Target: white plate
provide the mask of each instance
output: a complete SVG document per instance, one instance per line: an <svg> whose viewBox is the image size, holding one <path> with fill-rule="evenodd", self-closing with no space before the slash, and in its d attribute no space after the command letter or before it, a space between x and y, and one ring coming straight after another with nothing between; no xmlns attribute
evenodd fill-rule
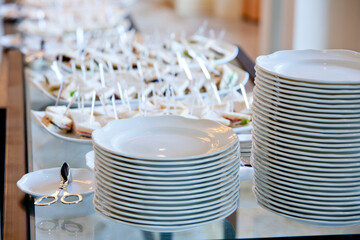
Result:
<svg viewBox="0 0 360 240"><path fill-rule="evenodd" d="M360 133L360 123L341 123L340 119L338 124L334 123L327 123L309 122L298 120L288 119L285 113L285 117L280 116L277 112L270 110L264 110L265 108L260 106L255 100L252 107L253 114L261 114L268 117L268 118L273 120L274 123L279 122L283 122L291 126L296 129L303 127L309 132L313 132L336 133Z"/></svg>
<svg viewBox="0 0 360 240"><path fill-rule="evenodd" d="M256 78L257 82L262 84L266 86L272 90L277 92L278 91L287 94L302 96L305 96L310 98L331 99L356 99L360 93L360 89L348 90L343 90L338 88L336 89L321 89L302 87L288 84L284 83L280 80L272 78L273 77L268 77L261 72L257 70L256 74Z"/></svg>
<svg viewBox="0 0 360 240"><path fill-rule="evenodd" d="M313 113L330 114L344 114L353 116L355 114L359 114L360 112L358 109L328 109L313 107L303 107L302 105L290 104L289 105L289 101L281 101L275 97L260 91L255 87L253 91L254 95L254 99L255 98L274 104L274 105L279 106L290 109Z"/></svg>
<svg viewBox="0 0 360 240"><path fill-rule="evenodd" d="M91 139L87 138L82 138L78 135L72 132L67 133L60 131L56 131L50 127L46 126L42 121L42 119L45 115L45 112L43 111L37 111L31 110L31 114L34 119L38 125L43 127L47 132L56 137L63 140L79 143L91 144Z"/></svg>
<svg viewBox="0 0 360 240"><path fill-rule="evenodd" d="M293 170L290 168L285 168L278 165L278 164L268 160L268 158L265 158L256 154L252 157L252 161L256 167L255 168L260 172L271 177L275 177L280 180L288 181L293 183L305 185L312 185L318 187L322 187L324 186L330 188L345 188L350 187L359 186L360 182L360 176L354 174L348 176L343 173L339 173L337 177L335 174L328 176L323 173L319 174L306 171L298 170Z"/></svg>
<svg viewBox="0 0 360 240"><path fill-rule="evenodd" d="M263 196L261 192L256 191L256 189L252 189L255 194L256 198L260 198L265 201L281 209L284 209L295 213L300 215L302 214L308 218L314 219L325 220L360 220L360 215L358 211L354 211L354 214L343 214L340 212L335 212L332 214L328 213L330 212L312 210L296 206L291 206L277 200L267 198Z"/></svg>
<svg viewBox="0 0 360 240"><path fill-rule="evenodd" d="M173 232L182 231L199 226L223 219L225 218L237 209L237 204L236 204L228 210L221 212L223 213L216 214L210 217L204 218L181 222L182 223L176 222L170 222L166 225L162 225L157 222L151 221L145 221L127 217L115 214L105 209L100 207L94 202L95 210L97 212L103 216L111 220L115 220L119 222L139 228L146 231L169 232Z"/></svg>
<svg viewBox="0 0 360 240"><path fill-rule="evenodd" d="M264 203L264 202L273 209L279 212L289 214L287 215L294 216L300 218L309 219L307 220L311 221L315 220L320 221L336 222L340 221L347 222L351 222L360 221L360 216L356 214L356 215L353 216L321 215L318 213L316 213L320 211L308 211L305 209L300 208L291 206L269 199L267 199L254 189L253 190L254 195L255 193L256 200L261 202Z"/></svg>
<svg viewBox="0 0 360 240"><path fill-rule="evenodd" d="M141 170L130 168L126 166L121 166L124 164L117 164L119 163L114 164L110 162L106 159L96 154L97 163L102 165L105 167L110 168L109 171L115 171L133 174L136 179L138 174L141 178L142 176L157 177L151 180L161 179L160 178L166 181L165 179L172 180L182 180L194 178L199 178L214 175L224 167L229 165L236 161L240 160L232 157L231 157L226 161L220 164L216 164L216 165L209 168L203 168L199 170L187 171L183 171L179 167L179 171L175 171L169 172L170 171L160 172L154 169L150 171L146 170Z"/></svg>
<svg viewBox="0 0 360 240"><path fill-rule="evenodd" d="M283 157L277 154L272 153L268 151L264 148L258 148L255 143L253 146L253 153L259 154L267 157L272 160L277 161L279 165L290 166L291 164L294 168L301 169L307 169L311 171L324 172L347 172L360 171L360 161L352 163L340 162L322 162L306 161L298 159L294 159L290 157Z"/></svg>
<svg viewBox="0 0 360 240"><path fill-rule="evenodd" d="M274 94L273 95L271 91L266 89L262 86L258 84L254 87L257 88L259 93L260 92L264 94L263 95L267 97L280 102L284 102L289 104L303 106L318 109L316 108L325 109L329 109L333 110L340 109L346 108L344 109L360 108L360 104L355 103L347 104L332 104L330 99L327 104L325 100L325 103L316 103L304 101L304 98L298 97L292 97L287 95L279 94Z"/></svg>
<svg viewBox="0 0 360 240"><path fill-rule="evenodd" d="M128 167L132 169L146 170L151 171L156 171L156 174L162 175L165 174L170 175L168 174L173 174L174 170L177 175L181 173L188 174L193 174L202 171L211 171L216 168L220 165L227 161L231 160L232 155L231 154L219 160L212 162L204 164L196 165L192 165L187 167L181 166L180 168L176 168L151 167L139 165L129 165L125 162L114 161L113 159L106 158L106 160L120 166ZM239 173L240 177L240 181L246 181L252 179L253 171L251 167L240 166L240 170ZM94 169L94 152L92 151L87 153L85 159L86 157L86 163L88 167L92 170Z"/></svg>
<svg viewBox="0 0 360 240"><path fill-rule="evenodd" d="M294 95L290 93L287 91L283 93L279 91L276 89L272 89L272 86L265 83L256 78L255 81L256 86L258 86L263 91L276 97L282 99L289 99L294 100L300 103L306 103L304 104L311 103L322 104L340 106L350 104L359 104L360 102L359 97L360 99L360 94L356 96L352 99L351 98L345 99L334 98L332 99L322 99L318 97L314 96L308 97L310 96L304 96Z"/></svg>
<svg viewBox="0 0 360 240"><path fill-rule="evenodd" d="M94 196L94 202L98 202L102 206L115 214L135 218L140 220L151 221L155 221L160 223L166 225L170 222L182 221L180 222L211 216L227 209L236 203L234 200L230 200L225 204L217 208L207 211L200 213L187 214L183 214L178 216L174 215L170 216L155 214L145 214L150 211L143 210L142 213L138 212L130 211L129 208L124 209L125 207L120 208L119 206L115 206L110 202L99 196L96 193Z"/></svg>
<svg viewBox="0 0 360 240"><path fill-rule="evenodd" d="M48 169L44 169L28 173L23 176L17 183L19 189L26 193L37 197L51 194L58 190L59 184L61 179L60 174L60 168L52 168ZM87 169L75 168L71 168L71 175L72 179L70 184L68 185L67 189L69 193L80 194L84 195L94 192L94 173Z"/></svg>
<svg viewBox="0 0 360 240"><path fill-rule="evenodd" d="M355 194L343 195L335 193L330 194L326 194L310 191L289 187L288 186L272 182L257 176L254 176L254 185L260 184L266 186L271 186L272 188L287 192L288 192L288 195L295 196L301 196L301 198L303 198L311 200L315 200L332 202L336 203L337 202L353 202L360 201L360 194Z"/></svg>
<svg viewBox="0 0 360 240"><path fill-rule="evenodd" d="M108 181L101 178L102 177L97 177L97 181L95 185L97 186L96 191L101 191L101 194L105 194L116 200L131 200L131 202L137 202L141 201L142 204L158 205L164 207L172 207L177 208L183 205L189 208L194 208L187 205L201 204L214 201L219 198L221 198L238 191L240 186L239 179L236 177L231 177L221 183L217 183L203 189L198 189L186 191L174 191L167 193L168 192L133 189L127 187L113 184ZM174 193L178 195L170 195Z"/></svg>
<svg viewBox="0 0 360 240"><path fill-rule="evenodd" d="M312 83L301 81L295 81L291 79L283 78L282 78L278 76L272 75L267 72L264 71L256 65L254 68L255 68L256 72L256 76L259 76L280 84L284 84L297 87L306 88L308 93L309 92L318 92L323 93L328 92L326 93L332 92L336 94L350 94L359 93L360 91L360 85L344 84L340 84Z"/></svg>
<svg viewBox="0 0 360 240"><path fill-rule="evenodd" d="M303 124L297 125L289 123L283 123L282 121L284 118L269 116L257 108L254 103L252 110L253 114L252 117L256 119L260 119L274 126L280 127L283 129L300 130L301 134L298 135L306 135L326 137L331 138L356 137L360 137L360 129L354 128L341 128L342 125L337 128L327 128L313 127L303 126Z"/></svg>
<svg viewBox="0 0 360 240"><path fill-rule="evenodd" d="M120 181L128 181L126 182L137 184L149 186L166 186L170 188L176 189L185 185L191 185L200 184L205 182L209 182L226 176L233 173L237 170L237 175L239 170L240 165L240 161L236 161L229 166L227 166L215 176L211 176L201 179L188 180L174 181L162 181L160 177L158 180L145 180L146 176L145 175L144 179L131 178L128 176L122 176L117 173L111 172L103 166L96 163L95 161L95 173L113 181L117 180ZM236 155L235 158L239 158Z"/></svg>
<svg viewBox="0 0 360 240"><path fill-rule="evenodd" d="M342 165L345 164L357 164L359 163L359 159L358 157L354 158L337 158L339 159L333 158L328 158L312 157L301 155L301 151L300 154L292 151L286 151L286 149L281 147L273 146L269 147L265 142L259 139L260 140L254 140L254 144L259 146L258 147L260 148L270 152L274 154L279 155L286 157L288 157L292 159L301 160L305 162L309 162L330 163L337 163Z"/></svg>
<svg viewBox="0 0 360 240"><path fill-rule="evenodd" d="M219 165L225 164L232 157L232 153L219 158L211 162L201 163L197 165L183 166L182 165L178 166L174 165L173 167L153 166L149 165L132 164L130 159L127 161L121 161L117 160L107 157L98 151L96 155L109 163L115 165L130 168L129 172L138 170L145 171L153 172L157 175L170 175L168 174L178 175L195 174L212 170L219 168ZM85 155L88 162L92 162L92 170L94 167L94 161L95 153L92 151ZM238 151L238 149L234 149L232 152Z"/></svg>
<svg viewBox="0 0 360 240"><path fill-rule="evenodd" d="M309 180L314 180L326 182L339 182L339 177L343 183L347 178L349 182L355 179L352 177L360 177L360 172L358 168L340 168L342 167L330 168L313 167L306 165L301 165L294 163L290 163L279 160L277 157L272 157L264 153L259 149L254 145L253 156L251 156L269 169L276 169L281 171L285 175L291 176L294 178Z"/></svg>
<svg viewBox="0 0 360 240"><path fill-rule="evenodd" d="M311 147L302 145L302 143L298 144L293 144L286 140L273 138L272 137L268 137L268 134L263 134L261 130L257 129L254 129L253 133L259 138L265 141L274 145L285 147L295 150L303 150L306 155L322 156L324 154L331 153L329 154L337 153L341 153L337 155L324 155L327 156L341 157L344 156L351 156L355 157L360 155L353 155L351 154L356 154L360 152L360 148L359 147L349 148L336 148L338 149L328 147L330 148L316 147Z"/></svg>
<svg viewBox="0 0 360 240"><path fill-rule="evenodd" d="M288 118L297 118L306 116L307 119L311 119L313 121L337 121L335 120L344 121L359 121L360 119L360 114L334 114L320 113L308 112L292 110L285 107L281 106L276 103L262 99L262 98L259 97L253 100L256 101L262 106L264 106L275 111L280 111L278 112L287 113Z"/></svg>
<svg viewBox="0 0 360 240"><path fill-rule="evenodd" d="M306 201L293 198L285 197L282 196L272 192L269 192L265 189L263 189L258 185L254 187L257 192L259 193L266 199L274 200L287 205L317 211L322 211L318 213L320 214L329 215L342 215L359 214L360 209L360 205L354 206L334 206L330 205L326 206L322 205L322 203L318 204L310 204Z"/></svg>
<svg viewBox="0 0 360 240"><path fill-rule="evenodd" d="M289 218L297 222L305 224L309 224L315 226L323 227L326 226L337 227L353 225L358 224L360 223L360 220L345 221L337 220L321 220L311 219L304 217L299 217L297 214L296 217L293 213L286 210L276 208L270 204L265 202L261 199L256 199L256 200L259 205L267 210L282 216L285 217Z"/></svg>
<svg viewBox="0 0 360 240"><path fill-rule="evenodd" d="M257 122L262 125L280 132L292 134L293 136L308 137L316 139L320 142L332 142L330 143L342 142L346 143L353 142L358 142L360 137L360 133L340 133L336 134L328 133L310 132L304 131L304 129L297 130L295 129L291 129L291 126L281 123L272 121L261 114L256 114L252 116L255 123L256 122Z"/></svg>
<svg viewBox="0 0 360 240"><path fill-rule="evenodd" d="M130 119L116 120L109 123L104 127L96 130L92 133L93 144L98 146L114 154L129 157L142 159L165 160L176 160L193 159L215 155L225 151L236 141L238 142L237 136L232 129L210 120L198 120L175 116L155 116L153 117L138 117Z"/></svg>
<svg viewBox="0 0 360 240"><path fill-rule="evenodd" d="M166 191L158 190L145 190L134 188L128 187L124 185L119 184L115 184L111 182L102 176L97 175L96 178L98 188L107 193L115 198L119 198L121 196L126 196L139 199L145 199L163 201L167 202L168 201L201 198L217 194L228 190L234 188L235 184L239 184L239 177L234 175L224 178L223 181L210 185L206 187L187 190L172 188L174 189Z"/></svg>
<svg viewBox="0 0 360 240"><path fill-rule="evenodd" d="M100 158L95 157L95 165L100 168L101 168L109 174L115 174L115 175L129 178L129 182L133 179L152 181L165 182L169 184L174 182L183 182L190 181L193 183L201 182L206 180L216 175L221 174L229 170L239 163L239 158L237 154L225 164L220 165L218 169L209 172L194 174L177 176L175 175L155 175L151 172L146 172L142 171L142 173L137 171L133 171L129 172L129 168L117 167L111 166L105 161Z"/></svg>
<svg viewBox="0 0 360 240"><path fill-rule="evenodd" d="M306 159L307 156L309 160L310 159L313 159L313 161L324 162L358 162L360 157L360 153L348 154L330 154L326 153L320 154L321 153L312 152L300 151L296 149L292 149L287 147L283 147L276 145L273 144L273 141L269 143L269 142L254 135L253 137L254 137L256 144L259 143L263 146L283 152L293 154L299 156L299 155L303 158L301 159Z"/></svg>
<svg viewBox="0 0 360 240"><path fill-rule="evenodd" d="M360 70L360 53L348 50L287 50L285 51L279 51L269 55L257 57L256 62L257 66L263 70L269 73L277 76L299 81L314 83L347 84L345 83L354 84L360 84L359 80Z"/></svg>
<svg viewBox="0 0 360 240"><path fill-rule="evenodd" d="M254 171L254 178L263 180L263 181L267 182L271 182L277 185L278 186L285 186L289 188L294 192L298 192L300 191L312 194L316 196L331 196L335 197L354 196L358 196L360 193L360 186L354 187L343 187L345 188L337 187L329 187L327 186L325 187L309 185L303 185L289 182L286 180L281 180L277 178L274 176L269 176L265 174L266 173L259 171L255 166Z"/></svg>
<svg viewBox="0 0 360 240"><path fill-rule="evenodd" d="M125 178L120 176L116 176L116 178L100 169L95 166L95 172L96 176L106 180L111 183L114 188L119 185L137 189L157 191L174 191L189 190L194 189L203 188L207 186L213 186L218 183L225 182L230 178L235 177L239 175L239 165L237 168L235 167L228 172L224 172L219 176L210 181L208 181L186 185L182 184L174 185L166 185L166 183L162 184L156 181L146 181L142 180L134 179L130 182L128 182L128 178Z"/></svg>
<svg viewBox="0 0 360 240"><path fill-rule="evenodd" d="M350 208L353 207L358 208L360 205L360 196L354 197L319 197L311 195L302 194L296 193L290 191L282 190L257 180L254 184L258 188L263 190L263 191L271 194L272 193L280 198L286 199L294 201L305 202L311 205L331 206L336 207L338 206Z"/></svg>
<svg viewBox="0 0 360 240"><path fill-rule="evenodd" d="M208 212L214 209L228 204L238 199L240 195L236 194L233 194L225 200L209 205L204 207L198 207L191 209L183 209L181 205L177 210L171 208L170 206L165 209L161 210L157 208L158 204L153 205L155 206L149 205L129 203L128 201L124 201L116 200L112 197L102 193L101 195L99 190L96 195L97 198L105 202L110 206L131 212L134 212L146 215L149 214L166 216L169 215L178 215L182 216L186 215L199 213L204 212Z"/></svg>
<svg viewBox="0 0 360 240"><path fill-rule="evenodd" d="M179 167L181 164L181 167L193 167L194 170L203 164L212 162L221 159L225 157L230 157L235 152L239 152L239 143L235 142L233 146L229 147L229 149L220 154L214 155L214 156L196 159L174 161L170 160L169 161L163 160L151 160L153 159L145 160L147 159L141 160L114 155L113 155L96 146L92 146L96 154L104 155L107 159L109 158L115 161L122 161L133 164L139 165L143 165L150 166L148 165L159 167Z"/></svg>
<svg viewBox="0 0 360 240"><path fill-rule="evenodd" d="M170 211L174 211L178 210L185 211L190 210L192 211L197 208L203 208L211 206L211 205L220 203L225 201L238 195L237 189L241 186L239 185L234 185L233 189L228 191L227 193L221 193L221 196L217 198L217 199L213 197L207 201L195 200L191 200L185 203L184 200L171 202L167 200L152 200L140 198L132 196L127 196L119 194L109 191L104 188L100 190L102 195L107 197L111 199L114 203L123 204L127 206L142 209L154 210L165 211L169 210Z"/></svg>
<svg viewBox="0 0 360 240"><path fill-rule="evenodd" d="M268 128L260 123L257 123L254 119L254 131L256 130L260 131L268 137L277 140L294 144L306 146L311 146L325 148L349 148L360 147L360 142L350 143L340 143L342 142L338 140L334 140L333 142L320 143L322 139L300 137L296 135L293 135L282 133L278 131L274 131L269 128Z"/></svg>
<svg viewBox="0 0 360 240"><path fill-rule="evenodd" d="M299 121L304 123L302 124L305 126L318 126L316 127L330 126L334 127L339 126L355 126L359 125L360 121L360 118L348 118L344 119L340 118L336 119L331 119L312 117L305 117L293 115L289 113L285 113L277 110L277 109L274 110L262 104L258 100L254 100L253 105L257 105L255 106L260 110L264 112L267 112L274 116L279 116L283 118L289 119L289 121L293 121L298 123Z"/></svg>
<svg viewBox="0 0 360 240"><path fill-rule="evenodd" d="M326 146L347 147L356 147L360 145L360 138L350 138L346 139L346 138L342 139L330 138L324 138L308 136L301 136L295 131L283 131L283 128L278 127L274 127L269 124L264 123L260 118L258 119L253 119L254 125L255 126L263 131L268 133L268 134L279 136L288 140L291 139L297 140L303 142L304 146L308 143L313 145L312 146Z"/></svg>
<svg viewBox="0 0 360 240"><path fill-rule="evenodd" d="M152 161L140 160L111 155L94 146L94 151L95 149L96 154L101 156L110 162L117 164L123 163L128 165L132 168L136 168L149 170L162 171L183 171L201 169L207 167L213 166L217 164L221 164L229 159L235 153L239 151L238 146L231 147L228 151L221 155L212 157L208 159L207 158L189 161L181 161L175 162L156 161Z"/></svg>

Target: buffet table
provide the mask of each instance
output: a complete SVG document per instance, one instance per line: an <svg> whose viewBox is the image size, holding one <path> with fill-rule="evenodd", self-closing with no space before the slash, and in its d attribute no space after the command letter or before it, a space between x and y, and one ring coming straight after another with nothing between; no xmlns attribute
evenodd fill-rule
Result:
<svg viewBox="0 0 360 240"><path fill-rule="evenodd" d="M48 99L32 86L24 74L23 54L16 50L10 50L3 53L1 64L1 82L0 107L6 110L6 142L3 232L4 239L120 239L219 239L254 238L350 234L360 234L359 224L347 227L327 228L317 227L294 222L285 218L269 212L258 206L252 191L252 181L245 181L241 183L239 208L226 219L215 222L182 232L162 233L140 230L136 228L109 220L96 213L93 206L93 194L85 195L83 202L73 205L64 205L59 202L47 207L34 206L34 199L19 190L15 183L26 173L42 169L59 167L62 162L67 161L72 168L86 168L85 154L93 149L91 145L70 142L55 137L36 124L35 120L31 117L30 110L42 110L47 106L53 104L52 100ZM240 48L238 56L233 62L250 73L251 78L254 79L254 65ZM250 93L254 85L253 81L249 81L245 88ZM6 25L7 32L12 31Z"/></svg>

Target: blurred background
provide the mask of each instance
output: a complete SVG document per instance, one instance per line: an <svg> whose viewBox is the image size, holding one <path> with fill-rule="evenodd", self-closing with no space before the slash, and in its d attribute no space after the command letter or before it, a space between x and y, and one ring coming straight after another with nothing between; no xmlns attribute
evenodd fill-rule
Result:
<svg viewBox="0 0 360 240"><path fill-rule="evenodd" d="M140 31L150 32L156 29L163 31L170 30L179 34L184 30L194 33L204 21L208 22L208 27L217 33L226 28L225 40L240 45L253 61L259 55L268 54L277 50L292 49L347 49L360 51L360 1L356 0L318 0L314 1L300 0L140 0L132 8L132 15Z"/></svg>

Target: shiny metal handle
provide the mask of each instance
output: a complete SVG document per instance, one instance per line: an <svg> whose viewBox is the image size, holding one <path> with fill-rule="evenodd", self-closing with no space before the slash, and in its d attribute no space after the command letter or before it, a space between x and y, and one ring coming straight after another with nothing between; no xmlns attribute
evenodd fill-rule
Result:
<svg viewBox="0 0 360 240"><path fill-rule="evenodd" d="M83 199L82 195L78 194L74 194L68 193L64 188L63 195L61 198L61 202L65 204L75 204L81 202ZM68 201L65 199L69 197L73 197L77 198L76 200L72 201Z"/></svg>
<svg viewBox="0 0 360 240"><path fill-rule="evenodd" d="M38 206L47 206L54 203L58 200L58 194L59 194L61 190L60 189L58 190L54 193L51 195L44 196L37 199L34 204ZM43 200L48 199L50 198L54 199L49 202L42 202Z"/></svg>

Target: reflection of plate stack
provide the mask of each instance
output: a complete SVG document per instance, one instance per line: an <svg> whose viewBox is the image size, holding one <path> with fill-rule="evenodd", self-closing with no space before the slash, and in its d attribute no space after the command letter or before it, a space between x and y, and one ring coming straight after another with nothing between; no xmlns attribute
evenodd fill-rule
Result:
<svg viewBox="0 0 360 240"><path fill-rule="evenodd" d="M236 210L239 196L239 144L237 136L231 129L213 121L205 120L196 120L173 116L158 116L156 117L140 117L127 120L114 121L93 133L93 141L95 156L95 165L96 185L94 199L95 210L102 215L113 220L136 226L144 230L159 231L180 231L224 218Z"/></svg>
<svg viewBox="0 0 360 240"><path fill-rule="evenodd" d="M257 72L253 108L253 123L254 127L253 138L252 163L255 169L254 180L255 184L254 191L258 202L262 207L279 214L301 222L319 225L339 226L360 223L360 149L360 54L355 52L342 50L331 50L325 51L306 50L302 51L282 51L266 56L258 57L256 68Z"/></svg>

